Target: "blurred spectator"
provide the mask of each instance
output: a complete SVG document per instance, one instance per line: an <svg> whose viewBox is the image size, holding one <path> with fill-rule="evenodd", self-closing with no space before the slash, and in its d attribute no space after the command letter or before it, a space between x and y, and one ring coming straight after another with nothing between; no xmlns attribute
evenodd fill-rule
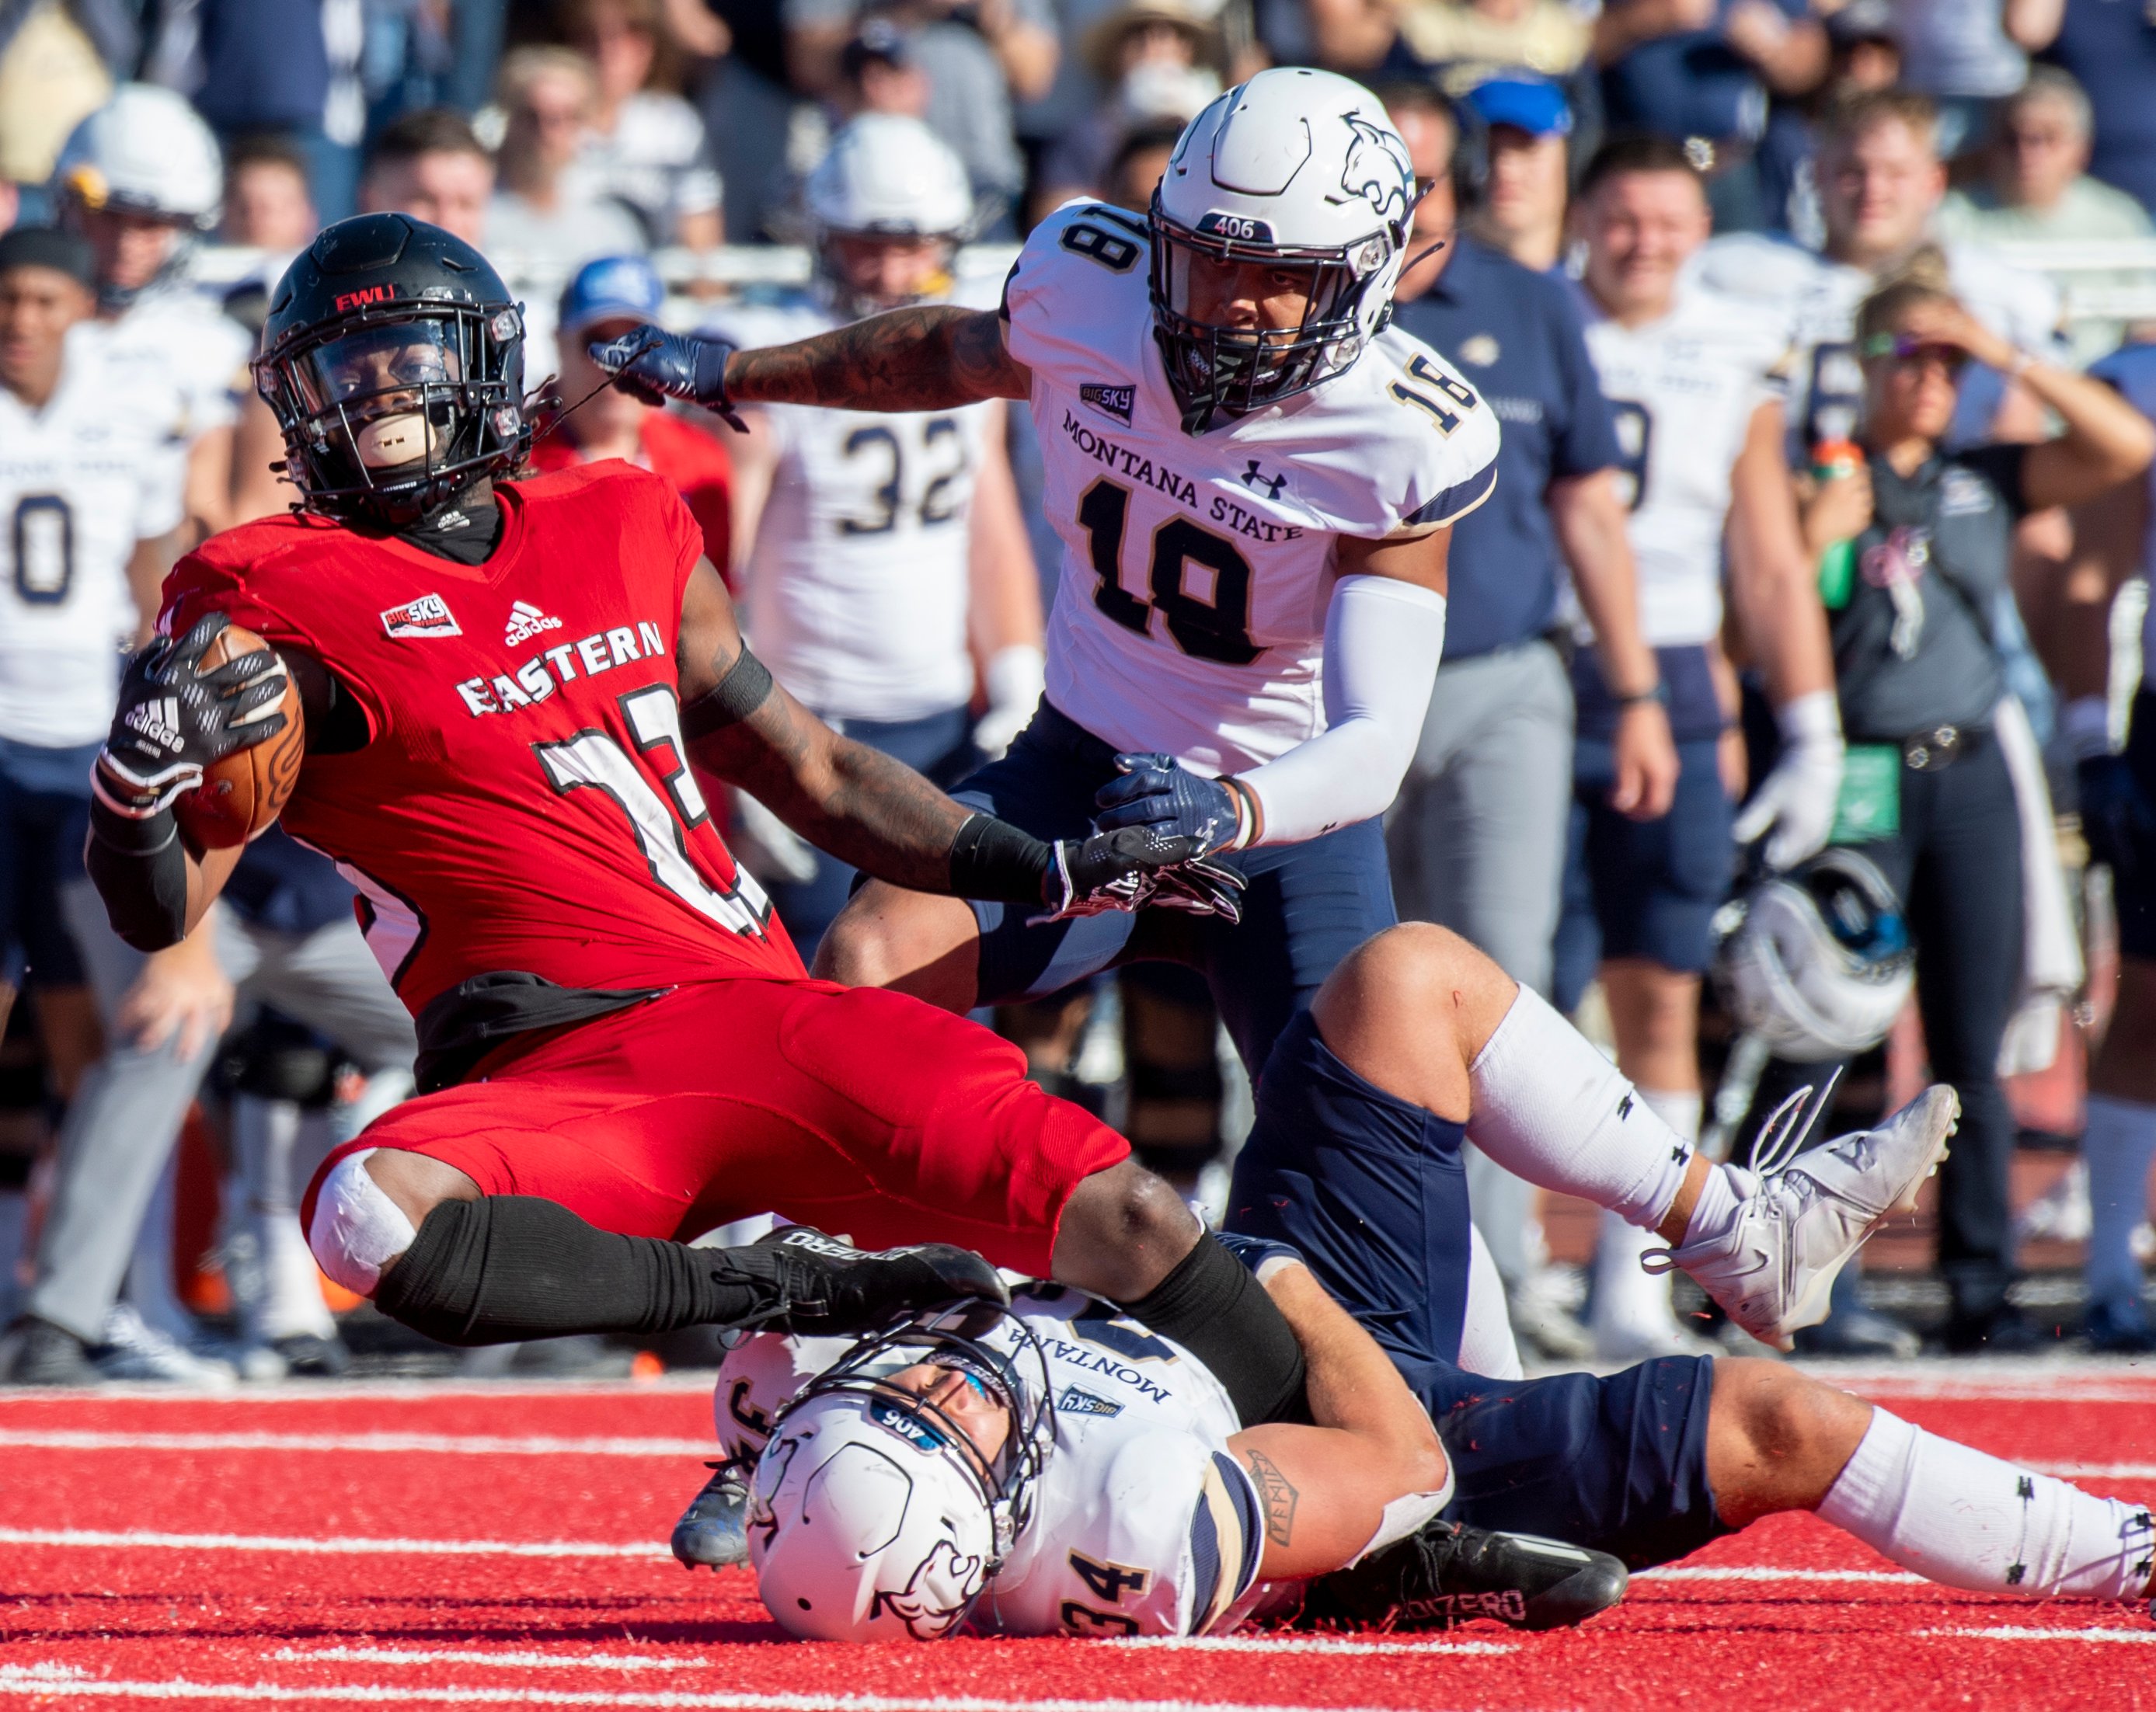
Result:
<svg viewBox="0 0 2156 1712"><path fill-rule="evenodd" d="M597 70L598 101L577 168L590 190L625 203L644 223L649 243L708 249L724 241L721 181L710 160L702 122L685 99L654 85L661 71L662 51L671 54L661 0L572 0L562 13L571 45L588 56Z"/></svg>
<svg viewBox="0 0 2156 1712"><path fill-rule="evenodd" d="M1614 0L1595 19L1595 53L1603 67L1608 122L1613 130L1641 129L1685 143L1707 178L1717 230L1758 230L1768 219L1755 153L1766 130L1770 97L1799 98L1816 88L1828 70L1826 32L1804 0Z"/></svg>
<svg viewBox="0 0 2156 1712"><path fill-rule="evenodd" d="M0 8L0 179L11 186L42 186L49 178L61 145L80 120L108 100L114 85L110 54L118 47L131 48L131 33L115 0L95 0L87 6L56 0L30 0L30 3ZM121 37L110 34L112 24L120 26ZM119 63L131 64L131 50Z"/></svg>
<svg viewBox="0 0 2156 1712"><path fill-rule="evenodd" d="M1109 164L1103 192L1104 199L1140 215L1148 213L1152 195L1165 172L1183 127L1172 120L1141 126L1127 134Z"/></svg>
<svg viewBox="0 0 2156 1712"><path fill-rule="evenodd" d="M783 27L778 8L767 0L709 0L726 35L724 54L702 65L694 94L716 167L726 192L725 218L732 242L747 243L767 235L772 215L783 208L789 187L786 169L786 150L796 102L788 84ZM702 56L708 52L684 38L684 45Z"/></svg>
<svg viewBox="0 0 2156 1712"><path fill-rule="evenodd" d="M190 10L172 12L164 20L164 37L153 47L158 79L191 95L198 109L224 142L260 133L284 136L305 151L311 165L311 187L316 208L332 221L351 212L367 115L357 69L366 38L362 0L325 0L296 6L289 0L200 0Z"/></svg>
<svg viewBox="0 0 2156 1712"><path fill-rule="evenodd" d="M2094 114L2093 150L2089 170L2099 178L2133 194L2151 213L2156 213L2156 103L2149 95L2156 87L2156 21L2145 8L2112 0L2066 0L2062 23L2046 56L2070 73L2090 95Z"/></svg>
<svg viewBox="0 0 2156 1712"><path fill-rule="evenodd" d="M665 287L647 259L629 254L588 262L572 279L557 305L561 412L536 437L531 456L532 467L545 473L604 458L618 458L655 472L674 484L703 531L706 556L723 571L731 562L730 468L726 449L714 435L610 386L585 348L660 320L665 300Z"/></svg>
<svg viewBox="0 0 2156 1712"><path fill-rule="evenodd" d="M1848 0L1825 18L1830 60L1825 83L1806 96L1774 102L1758 158L1767 229L1788 233L1807 248L1818 249L1825 242L1815 167L1820 115L1837 101L1855 95L1890 90L1900 80L1901 56L1892 23L1892 0Z"/></svg>
<svg viewBox="0 0 2156 1712"><path fill-rule="evenodd" d="M1988 143L1996 105L2020 86L2028 69L2027 54L2047 46L2060 29L2063 0L1893 0L1895 26L1902 57L1903 85L1933 99L1939 110L1938 151L1948 161Z"/></svg>
<svg viewBox="0 0 2156 1712"><path fill-rule="evenodd" d="M2087 176L2093 117L2087 96L2069 74L2054 67L2037 66L2023 88L2005 102L1989 156L1988 181L1948 193L1936 223L1942 236L1979 241L2076 241L2146 238L2152 234L2150 218L2133 197ZM2071 327L2071 345L2078 362L2084 364L2118 346L2125 330L2123 320L2080 318ZM2072 276L2077 290L2135 285L2143 276L2134 273L2081 270Z"/></svg>
<svg viewBox="0 0 2156 1712"><path fill-rule="evenodd" d="M996 230L1023 187L1024 170L1014 132L1014 102L1045 94L1054 79L1060 49L1047 0L780 0L795 85L814 95L836 96L845 110L917 114L960 158L988 217L978 223L983 233ZM916 69L927 85L926 106L918 110L886 99L870 59L901 74Z"/></svg>
<svg viewBox="0 0 2156 1712"><path fill-rule="evenodd" d="M1122 0L1097 21L1086 38L1087 63L1103 94L1100 102L1048 150L1040 169L1036 209L1042 214L1075 196L1111 192L1111 167L1124 138L1135 131L1171 121L1180 126L1221 91L1225 48L1216 26L1191 0Z"/></svg>
<svg viewBox="0 0 2156 1712"><path fill-rule="evenodd" d="M1629 697L1614 741L1630 790L1648 813L1666 810L1678 769L1665 709L1649 695L1659 669L1640 638L1633 561L1614 472L1622 454L1586 347L1577 293L1563 278L1524 267L1488 243L1456 231L1459 194L1479 192L1481 175L1462 157L1454 112L1427 83L1388 85L1385 104L1428 190L1416 208L1408 267L1395 291L1397 325L1457 364L1502 422L1498 480L1490 500L1455 525L1445 655L1414 761L1386 828L1389 854L1402 915L1443 922L1487 950L1515 979L1548 994L1571 787L1574 706L1565 666L1550 638L1567 570L1598 630L1599 661L1611 689ZM1503 1281L1516 1330L1548 1356L1573 1359L1586 1354L1585 1335L1553 1291L1532 1190L1471 1147L1466 1150L1474 1212Z"/></svg>
<svg viewBox="0 0 2156 1712"><path fill-rule="evenodd" d="M320 226L309 192L306 161L295 147L279 137L243 138L228 151L221 234L228 243L264 249L282 259L303 248Z"/></svg>
<svg viewBox="0 0 2156 1712"><path fill-rule="evenodd" d="M1561 89L1546 79L1516 76L1486 80L1470 93L1467 105L1480 122L1486 141L1485 181L1470 222L1476 236L1534 272L1549 272L1560 260L1569 183L1568 145L1573 120Z"/></svg>
<svg viewBox="0 0 2156 1712"><path fill-rule="evenodd" d="M395 120L377 136L369 151L361 183L360 206L362 212L402 212L439 226L475 246L484 247L495 177L495 162L464 115L447 109L420 109Z"/></svg>
<svg viewBox="0 0 2156 1712"><path fill-rule="evenodd" d="M486 214L487 253L511 271L560 280L594 256L641 251L647 245L643 228L621 202L589 190L573 170L588 139L598 100L597 77L588 59L570 49L544 46L518 49L504 59L499 88L507 126L496 157L500 181Z"/></svg>

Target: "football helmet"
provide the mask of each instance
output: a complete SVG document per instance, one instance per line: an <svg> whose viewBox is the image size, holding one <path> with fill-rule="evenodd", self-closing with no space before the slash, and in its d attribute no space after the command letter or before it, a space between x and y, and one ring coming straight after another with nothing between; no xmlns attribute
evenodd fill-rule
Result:
<svg viewBox="0 0 2156 1712"><path fill-rule="evenodd" d="M805 204L811 221L816 284L839 312L860 317L940 296L950 288L949 258L970 233L976 207L963 165L955 153L919 120L892 114L867 113L855 118L840 130L805 186ZM929 290L894 295L861 288L852 280L834 246L847 238L941 239L947 247L943 265Z"/></svg>
<svg viewBox="0 0 2156 1712"><path fill-rule="evenodd" d="M958 1628L1031 1520L1035 1492L1055 1434L1046 1354L1035 1335L1007 1310L985 1303L966 1303L904 1320L860 1341L775 1416L750 1489L745 1530L761 1597L775 1620L799 1638L860 1641L938 1639ZM923 1364L950 1368L1008 1412L1009 1432L991 1456L935 1401L891 1382L902 1370Z"/></svg>
<svg viewBox="0 0 2156 1712"><path fill-rule="evenodd" d="M1851 849L1830 848L1787 873L1762 880L1725 908L1715 969L1717 982L1738 1025L1759 1038L1780 1059L1799 1063L1825 1062L1866 1050L1883 1038L1907 1001L1913 982L1913 957L1901 900L1876 864Z"/></svg>
<svg viewBox="0 0 2156 1712"><path fill-rule="evenodd" d="M79 122L59 151L50 183L55 205L66 219L77 209L128 213L168 222L184 233L157 278L167 279L182 268L195 238L215 228L223 192L221 151L211 131L182 96L162 86L122 84L106 103ZM146 288L126 289L100 281L100 305L110 312L123 309Z"/></svg>
<svg viewBox="0 0 2156 1712"><path fill-rule="evenodd" d="M308 510L393 529L434 510L480 477L511 470L523 462L531 435L522 410L523 316L495 270L476 249L443 229L400 213L357 215L326 228L293 263L275 287L254 371L258 391L276 416L287 449L288 468Z"/></svg>
<svg viewBox="0 0 2156 1712"><path fill-rule="evenodd" d="M1151 296L1157 340L1188 433L1205 433L1219 414L1244 415L1308 389L1348 367L1389 320L1419 190L1406 147L1375 95L1348 79L1321 70L1281 67L1262 72L1211 102L1183 131L1151 203ZM1205 318L1192 295L1197 270L1240 264L1292 278L1306 302L1299 326L1270 331Z"/></svg>

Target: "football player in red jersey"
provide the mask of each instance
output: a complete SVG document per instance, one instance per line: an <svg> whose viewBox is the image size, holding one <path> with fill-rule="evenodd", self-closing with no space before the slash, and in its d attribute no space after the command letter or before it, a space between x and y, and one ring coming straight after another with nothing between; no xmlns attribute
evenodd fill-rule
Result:
<svg viewBox="0 0 2156 1712"><path fill-rule="evenodd" d="M765 1209L851 1233L867 1248L935 1238L1110 1297L1206 1355L1250 1421L1295 1406L1301 1362L1284 1320L1166 1186L1136 1166L1122 1137L1026 1080L1022 1054L984 1029L901 995L810 981L762 895L714 831L688 762L750 790L823 848L896 884L1081 913L1154 900L1232 911L1235 888L1183 844L1138 829L1049 845L958 805L906 767L821 725L778 687L744 646L694 520L664 480L616 460L523 480L520 317L492 267L461 240L403 215L382 213L326 229L276 288L257 370L305 507L209 541L167 580L160 643L131 665L98 770L90 865L119 932L146 950L177 941L215 897L239 852L193 848L172 808L215 761L277 733L287 674L301 694L306 749L282 822L352 879L369 941L420 1028L422 1089L319 1171L301 1214L324 1269L409 1326L460 1344L706 1323L835 1329L954 1294L1000 1294L993 1273L950 1246L868 1254L796 1226L749 1249L694 1250L682 1239ZM205 670L203 654L230 623L259 632L275 648Z"/></svg>

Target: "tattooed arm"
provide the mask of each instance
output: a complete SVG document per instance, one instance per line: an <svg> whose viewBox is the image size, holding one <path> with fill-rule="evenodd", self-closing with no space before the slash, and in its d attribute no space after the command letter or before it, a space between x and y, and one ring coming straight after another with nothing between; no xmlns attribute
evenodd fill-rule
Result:
<svg viewBox="0 0 2156 1712"><path fill-rule="evenodd" d="M905 411L949 408L990 398L1024 399L1029 395L1029 372L1010 356L1005 346L1003 320L998 312L934 305L891 311L783 346L734 351L724 371L727 396L733 401L827 405L855 409Z"/></svg>
<svg viewBox="0 0 2156 1712"><path fill-rule="evenodd" d="M684 604L676 658L685 728L692 756L700 766L750 792L816 846L880 879L918 890L949 891L952 850L956 834L972 813L908 766L834 731L760 671L754 673L763 693L739 699L721 724L711 700L746 652L724 585L707 561L692 572Z"/></svg>
<svg viewBox="0 0 2156 1712"><path fill-rule="evenodd" d="M1450 1487L1450 1468L1427 1412L1408 1388L1381 1349L1298 1263L1270 1269L1265 1284L1304 1349L1313 1426L1263 1425L1232 1436L1227 1448L1250 1470L1261 1504L1266 1539L1259 1575L1268 1581L1312 1576L1343 1567L1368 1549L1384 1522L1386 1505L1418 1494L1437 1494Z"/></svg>

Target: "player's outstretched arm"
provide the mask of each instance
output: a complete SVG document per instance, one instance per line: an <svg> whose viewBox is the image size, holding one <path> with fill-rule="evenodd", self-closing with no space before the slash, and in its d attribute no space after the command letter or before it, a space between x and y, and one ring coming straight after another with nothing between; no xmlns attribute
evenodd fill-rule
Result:
<svg viewBox="0 0 2156 1712"><path fill-rule="evenodd" d="M196 927L236 867L244 846L196 853L182 836L174 806L187 792L201 787L207 768L229 755L266 741L284 729L285 715L273 710L287 689L286 669L273 650L251 651L208 672L199 668L203 655L230 622L221 613L210 613L179 638L160 639L133 658L123 675L114 721L93 769L91 825L85 859L116 933L137 950L153 953L177 944Z"/></svg>
<svg viewBox="0 0 2156 1712"><path fill-rule="evenodd" d="M1313 1426L1266 1425L1247 1429L1229 1439L1229 1449L1252 1474L1262 1504L1265 1539L1260 1576L1269 1581L1329 1573L1418 1528L1450 1499L1451 1469L1426 1410L1403 1381L1389 1357L1298 1261L1267 1263L1260 1276L1304 1350ZM1421 1505L1399 1503L1420 1495Z"/></svg>
<svg viewBox="0 0 2156 1712"><path fill-rule="evenodd" d="M752 794L810 843L880 880L923 892L1045 906L1055 913L1132 907L1155 896L1185 909L1236 917L1240 877L1192 860L1201 853L1196 845L1137 830L1050 843L957 802L905 764L831 730L775 683L742 638L725 587L708 561L699 561L685 595L677 659L685 736L697 763Z"/></svg>
<svg viewBox="0 0 2156 1712"><path fill-rule="evenodd" d="M926 305L888 312L784 346L753 350L644 326L591 349L592 356L627 390L654 400L662 396L691 402L732 417L733 405L752 402L793 403L892 412L950 408L993 398L1025 399L1029 394L1030 372L1009 355L999 314L948 305Z"/></svg>

